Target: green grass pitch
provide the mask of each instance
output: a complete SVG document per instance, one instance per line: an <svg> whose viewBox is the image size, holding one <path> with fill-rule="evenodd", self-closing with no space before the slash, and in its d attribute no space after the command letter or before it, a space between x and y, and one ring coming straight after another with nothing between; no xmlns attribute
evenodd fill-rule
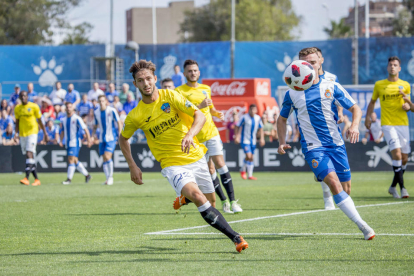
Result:
<svg viewBox="0 0 414 276"><path fill-rule="evenodd" d="M129 173L114 173L114 186L101 186L104 179L103 173L95 173L90 183L85 185L83 176L76 174L72 184L65 186L59 183L67 177L62 173L40 174L42 185L38 187L20 185L18 181L23 176L16 174L0 174L0 275L277 275L412 275L414 267L414 199L393 199L387 192L392 176L392 172L353 173L352 197L357 206L373 205L358 209L361 215L376 231L377 237L371 241L365 241L357 228L340 210L320 211L323 207L322 191L319 184L314 182L312 173L255 173L259 181L243 181L237 173L232 173L236 196L244 209L240 215L224 214L229 222L269 216L263 219L231 223L233 229L243 234L250 247L239 255L231 241L210 227L181 230L155 235L145 234L206 225L193 204L183 207L178 213L171 208L176 194L160 173L144 173L144 185L138 186L129 181ZM405 179L407 189L414 196L414 173L406 172ZM221 202L216 205L221 211ZM402 203L385 205L385 203Z"/></svg>

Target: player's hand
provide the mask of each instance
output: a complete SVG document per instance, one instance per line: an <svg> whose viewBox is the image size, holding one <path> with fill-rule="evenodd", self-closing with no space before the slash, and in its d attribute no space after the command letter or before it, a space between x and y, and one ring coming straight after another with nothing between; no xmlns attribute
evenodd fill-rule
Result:
<svg viewBox="0 0 414 276"><path fill-rule="evenodd" d="M402 97L405 103L409 103L410 104L411 102L411 98L410 100L409 94L404 93L402 89L399 90L400 95L402 95Z"/></svg>
<svg viewBox="0 0 414 276"><path fill-rule="evenodd" d="M87 142L87 147L90 148L91 148L91 147L93 144L92 140L90 138Z"/></svg>
<svg viewBox="0 0 414 276"><path fill-rule="evenodd" d="M344 122L344 118L343 114L338 114L338 119L337 123L339 124Z"/></svg>
<svg viewBox="0 0 414 276"><path fill-rule="evenodd" d="M138 185L140 185L144 184L142 180L142 172L139 167L135 166L131 167L130 168L130 173L131 181Z"/></svg>
<svg viewBox="0 0 414 276"><path fill-rule="evenodd" d="M379 144L381 141L381 139L377 139L373 141L376 143Z"/></svg>
<svg viewBox="0 0 414 276"><path fill-rule="evenodd" d="M49 138L47 134L45 132L44 137L43 141L45 145L46 144L47 144L48 141L49 143Z"/></svg>
<svg viewBox="0 0 414 276"><path fill-rule="evenodd" d="M236 136L234 141L236 145L237 144L240 144L240 136Z"/></svg>
<svg viewBox="0 0 414 276"><path fill-rule="evenodd" d="M285 150L286 149L291 149L291 146L288 144L281 144L280 146L279 144L278 153L282 155L286 153Z"/></svg>
<svg viewBox="0 0 414 276"><path fill-rule="evenodd" d="M402 109L405 111L410 111L411 109L411 107L409 103L407 102L406 102L402 105Z"/></svg>
<svg viewBox="0 0 414 276"><path fill-rule="evenodd" d="M59 142L59 146L62 147L63 147L63 146L62 142Z"/></svg>
<svg viewBox="0 0 414 276"><path fill-rule="evenodd" d="M216 117L222 121L224 121L224 113L219 111L217 111L215 115L217 115L214 117Z"/></svg>
<svg viewBox="0 0 414 276"><path fill-rule="evenodd" d="M365 127L368 129L370 129L371 125L371 119L367 117L365 119Z"/></svg>
<svg viewBox="0 0 414 276"><path fill-rule="evenodd" d="M183 138L181 146L181 150L185 153L189 154L191 146L192 145L195 149L196 147L194 143L193 136L191 134L187 133L185 137Z"/></svg>
<svg viewBox="0 0 414 276"><path fill-rule="evenodd" d="M262 148L265 144L265 140L264 139L260 139L260 142L259 143Z"/></svg>
<svg viewBox="0 0 414 276"><path fill-rule="evenodd" d="M207 97L199 104L198 108L201 109L202 109L211 105L212 105L212 100L207 98Z"/></svg>
<svg viewBox="0 0 414 276"><path fill-rule="evenodd" d="M355 143L359 141L359 130L357 126L352 126L347 130L346 137L351 143Z"/></svg>
<svg viewBox="0 0 414 276"><path fill-rule="evenodd" d="M19 142L18 141L19 137L18 139L18 134L16 133L13 138L15 142Z"/></svg>

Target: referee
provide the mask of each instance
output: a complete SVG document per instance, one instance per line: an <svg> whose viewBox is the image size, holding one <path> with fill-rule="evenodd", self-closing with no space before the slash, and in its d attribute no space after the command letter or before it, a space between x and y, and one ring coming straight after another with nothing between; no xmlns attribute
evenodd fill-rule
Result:
<svg viewBox="0 0 414 276"><path fill-rule="evenodd" d="M381 124L383 133L392 155L392 164L394 172L394 177L391 185L388 191L394 198L408 198L409 195L404 185L403 175L406 169L406 164L408 160L408 154L411 152L410 143L409 125L407 113L410 109L410 105L404 102L403 95L410 95L410 86L408 82L399 79L399 73L401 70L401 62L398 57L394 56L388 59L388 64L387 69L389 78L375 82L374 90L371 101L368 106L365 121L365 126L370 130L372 121L370 116L373 112L376 101L380 98L381 114ZM396 187L398 183L401 191L401 197L398 193Z"/></svg>

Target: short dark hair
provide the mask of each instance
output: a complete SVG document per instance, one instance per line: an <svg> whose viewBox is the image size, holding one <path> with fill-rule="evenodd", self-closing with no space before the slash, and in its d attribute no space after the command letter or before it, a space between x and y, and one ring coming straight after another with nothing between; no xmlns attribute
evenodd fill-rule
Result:
<svg viewBox="0 0 414 276"><path fill-rule="evenodd" d="M322 51L321 49L317 47L312 47L315 48L317 51L318 52L322 55L320 56L323 56Z"/></svg>
<svg viewBox="0 0 414 276"><path fill-rule="evenodd" d="M249 110L250 110L255 107L257 108L257 105L256 104L252 104L249 106Z"/></svg>
<svg viewBox="0 0 414 276"><path fill-rule="evenodd" d="M98 96L98 102L99 100L99 99L103 97L104 98L106 99L106 96L102 94Z"/></svg>
<svg viewBox="0 0 414 276"><path fill-rule="evenodd" d="M73 103L69 101L65 101L65 106L69 105L67 104L72 104L73 106Z"/></svg>
<svg viewBox="0 0 414 276"><path fill-rule="evenodd" d="M300 51L298 57L299 55L299 59L300 58L304 56L311 55L309 54L317 53L318 51L316 47L307 47L309 48L305 48L301 50Z"/></svg>
<svg viewBox="0 0 414 276"><path fill-rule="evenodd" d="M155 77L155 72L156 68L155 64L150 61L145 60L141 60L138 62L133 63L129 70L130 74L131 72L134 80L135 80L135 75L140 71L144 70L148 70L152 71L152 72Z"/></svg>
<svg viewBox="0 0 414 276"><path fill-rule="evenodd" d="M194 60L191 60L189 59L185 61L183 67L185 70L186 66L191 65L197 65L199 67L198 63Z"/></svg>
<svg viewBox="0 0 414 276"><path fill-rule="evenodd" d="M397 60L399 63L399 65L401 65L401 61L399 57L395 56L390 56L392 57L389 57L387 65L388 63L389 65L389 62Z"/></svg>
<svg viewBox="0 0 414 276"><path fill-rule="evenodd" d="M162 85L166 82L172 82L174 81L170 78L166 78L161 81L161 85Z"/></svg>

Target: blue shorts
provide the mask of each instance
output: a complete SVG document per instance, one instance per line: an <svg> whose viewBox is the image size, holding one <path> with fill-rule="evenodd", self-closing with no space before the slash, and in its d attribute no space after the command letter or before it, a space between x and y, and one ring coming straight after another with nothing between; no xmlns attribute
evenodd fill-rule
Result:
<svg viewBox="0 0 414 276"><path fill-rule="evenodd" d="M115 149L116 145L116 141L113 141L109 142L103 142L99 143L99 154L102 155L105 153L103 152L108 152L113 153Z"/></svg>
<svg viewBox="0 0 414 276"><path fill-rule="evenodd" d="M67 149L67 156L71 156L78 157L80 149L80 147L70 147L68 148Z"/></svg>
<svg viewBox="0 0 414 276"><path fill-rule="evenodd" d="M254 153L256 146L257 145L249 144L241 144L241 146L245 154L250 153L254 154Z"/></svg>
<svg viewBox="0 0 414 276"><path fill-rule="evenodd" d="M346 182L351 180L351 173L348 161L345 145L335 147L324 147L315 149L310 151L305 154L305 159L311 168L313 172L319 181L321 181L332 171L336 172L338 177L341 182Z"/></svg>

